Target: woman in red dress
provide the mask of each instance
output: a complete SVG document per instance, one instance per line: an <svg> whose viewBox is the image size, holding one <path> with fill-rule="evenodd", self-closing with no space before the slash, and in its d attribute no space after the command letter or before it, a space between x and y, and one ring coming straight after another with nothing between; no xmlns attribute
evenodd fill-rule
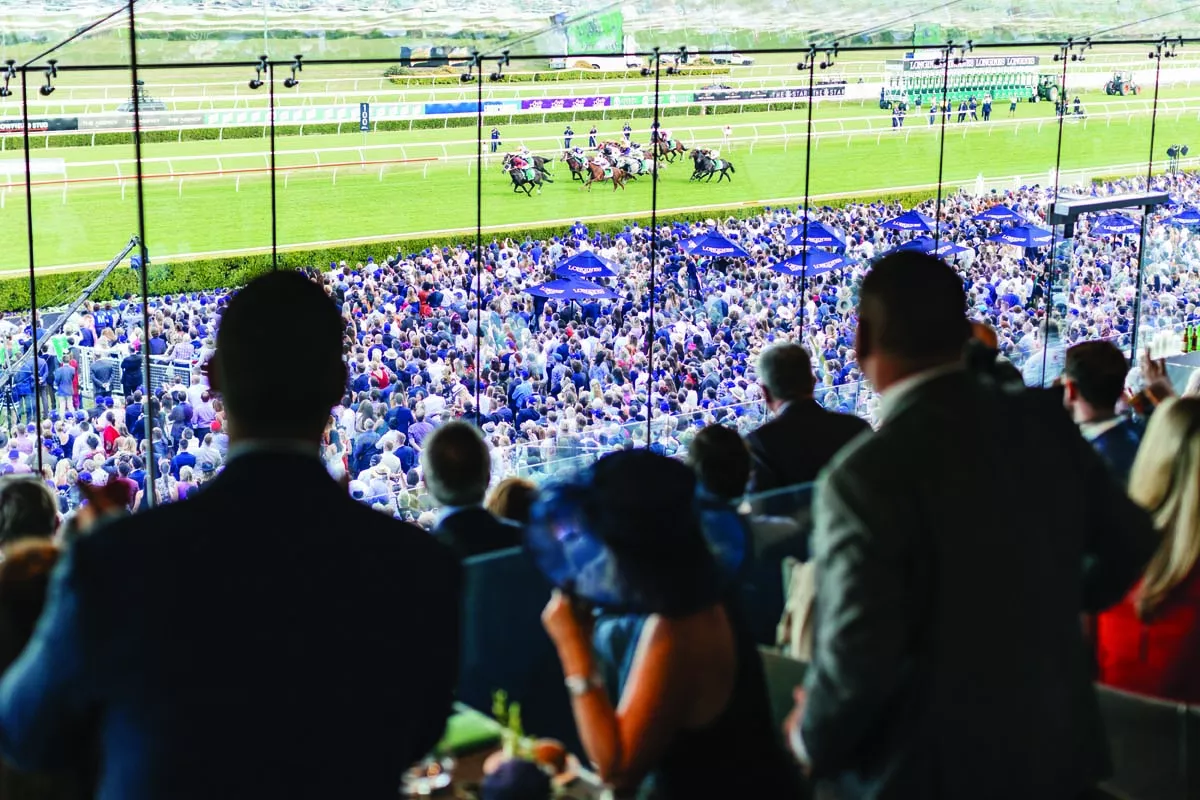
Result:
<svg viewBox="0 0 1200 800"><path fill-rule="evenodd" d="M1132 498L1151 513L1163 540L1141 579L1121 603L1099 616L1097 630L1099 681L1124 690L1187 703L1200 703L1200 492L1200 398L1166 400L1153 414L1130 475L1129 491Z"/></svg>

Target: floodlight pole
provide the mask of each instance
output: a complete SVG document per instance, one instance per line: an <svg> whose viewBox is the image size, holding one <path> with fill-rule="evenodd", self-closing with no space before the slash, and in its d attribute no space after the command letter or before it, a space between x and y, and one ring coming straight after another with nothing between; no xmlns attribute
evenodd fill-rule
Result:
<svg viewBox="0 0 1200 800"><path fill-rule="evenodd" d="M814 44L810 49L807 61L807 67L809 75L808 90L808 107L806 131L805 178L802 229L800 305L799 314L799 333L801 345L804 341L805 333L804 325L805 319L809 243L807 238L809 224L811 156L813 137L813 116L816 49Z"/></svg>
<svg viewBox="0 0 1200 800"><path fill-rule="evenodd" d="M136 199L138 218L138 243L141 266L139 272L143 327L142 356L142 376L146 394L143 409L143 431L146 450L143 454L146 470L144 498L148 507L156 505L156 480L158 465L153 449L153 432L158 417L151 372L149 295L148 276L150 266L146 241L144 179L141 127L141 98L137 89L139 73L135 12L134 7L137 0L128 0L128 22L133 112L134 117L133 136L136 176Z"/></svg>
<svg viewBox="0 0 1200 800"><path fill-rule="evenodd" d="M1131 326L1130 355L1131 362L1136 360L1138 339L1140 328L1141 300L1144 287L1145 258L1151 207L1146 206L1142 217L1139 238L1136 285ZM1153 167L1157 113L1160 86L1161 66L1166 39L1165 38L1150 55L1155 61L1155 83L1152 110L1146 191L1152 191Z"/></svg>
<svg viewBox="0 0 1200 800"><path fill-rule="evenodd" d="M647 349L646 421L647 425L646 445L649 449L653 442L652 424L654 404L651 399L655 378L653 367L655 336L655 320L654 315L657 272L658 232L657 210L658 202L658 157L655 156L655 171L652 182L651 195L652 204L651 211L650 267L648 308ZM661 52L657 47L653 49L654 72L654 88L653 123L651 129L654 133L655 141L659 141L660 121Z"/></svg>
<svg viewBox="0 0 1200 800"><path fill-rule="evenodd" d="M943 48L943 73L942 96L940 111L941 119L939 141L939 150L937 190L934 219L934 253L940 246L940 220L943 196L944 154L946 121L950 115L950 110L948 106L948 74L951 58L954 51L954 45L951 39Z"/></svg>

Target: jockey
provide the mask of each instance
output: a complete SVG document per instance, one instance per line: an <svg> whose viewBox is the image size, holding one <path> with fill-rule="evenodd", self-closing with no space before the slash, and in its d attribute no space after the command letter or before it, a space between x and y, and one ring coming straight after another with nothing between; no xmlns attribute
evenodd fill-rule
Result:
<svg viewBox="0 0 1200 800"><path fill-rule="evenodd" d="M531 160L531 153L529 149L526 145L521 145L518 151L517 155L527 161Z"/></svg>
<svg viewBox="0 0 1200 800"><path fill-rule="evenodd" d="M611 163L603 153L600 153L593 159L594 163L602 169L607 169L611 167Z"/></svg>
<svg viewBox="0 0 1200 800"><path fill-rule="evenodd" d="M669 144L672 140L670 131L664 127L659 128L659 140L665 144Z"/></svg>
<svg viewBox="0 0 1200 800"><path fill-rule="evenodd" d="M529 166L529 162L522 153L518 153L512 156L512 167L518 169L525 169Z"/></svg>
<svg viewBox="0 0 1200 800"><path fill-rule="evenodd" d="M573 155L582 159L584 157L585 153L584 149L581 146L575 145L569 152Z"/></svg>

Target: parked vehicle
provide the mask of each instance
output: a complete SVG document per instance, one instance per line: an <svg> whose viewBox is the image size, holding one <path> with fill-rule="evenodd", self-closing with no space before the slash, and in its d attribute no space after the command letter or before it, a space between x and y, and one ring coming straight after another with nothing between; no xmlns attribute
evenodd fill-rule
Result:
<svg viewBox="0 0 1200 800"><path fill-rule="evenodd" d="M754 59L735 52L733 53L716 53L711 56L713 63L719 65L746 66L754 65Z"/></svg>

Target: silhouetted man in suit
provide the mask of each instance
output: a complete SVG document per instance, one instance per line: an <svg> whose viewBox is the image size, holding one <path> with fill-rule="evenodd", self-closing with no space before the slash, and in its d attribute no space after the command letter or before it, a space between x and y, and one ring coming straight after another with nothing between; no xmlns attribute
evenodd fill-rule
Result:
<svg viewBox="0 0 1200 800"><path fill-rule="evenodd" d="M32 641L0 682L0 749L6 759L27 770L63 768L100 754L98 797L104 800L247 798L394 798L403 771L433 747L444 731L457 676L460 566L423 532L357 504L332 480L318 455L324 425L346 387L341 349L344 325L331 299L299 273L279 271L259 278L237 293L224 312L209 373L210 386L225 400L230 441L227 468L193 498L112 522L79 539L56 568L44 613ZM274 369L264 370L257 344L287 325L294 345L274 355ZM278 374L306 375L283 403L274 383Z"/></svg>
<svg viewBox="0 0 1200 800"><path fill-rule="evenodd" d="M425 441L421 456L425 482L431 496L440 508L438 522L433 532L437 540L463 558L517 546L521 543L521 527L511 522L498 519L482 506L491 475L490 455L486 444L474 426L460 421L454 421L437 428Z"/></svg>
<svg viewBox="0 0 1200 800"><path fill-rule="evenodd" d="M820 471L843 446L860 434L870 430L869 425L859 417L826 411L813 398L815 379L809 355L800 345L785 343L766 348L758 358L757 371L766 404L776 416L746 437L753 461L749 490L751 494L814 481Z"/></svg>
<svg viewBox="0 0 1200 800"><path fill-rule="evenodd" d="M1149 517L1116 488L1051 391L1007 392L962 367L962 350L971 333L962 282L953 270L930 256L907 251L879 260L861 285L857 350L865 374L882 396L880 428L841 451L817 484L813 541L817 583L814 655L790 723L793 747L819 779L832 781L838 798L945 798L1053 800L1085 797L1107 770L1106 745L1082 637L1081 614L1119 602L1153 552L1155 539ZM1015 509L1002 499L1020 497Z"/></svg>

